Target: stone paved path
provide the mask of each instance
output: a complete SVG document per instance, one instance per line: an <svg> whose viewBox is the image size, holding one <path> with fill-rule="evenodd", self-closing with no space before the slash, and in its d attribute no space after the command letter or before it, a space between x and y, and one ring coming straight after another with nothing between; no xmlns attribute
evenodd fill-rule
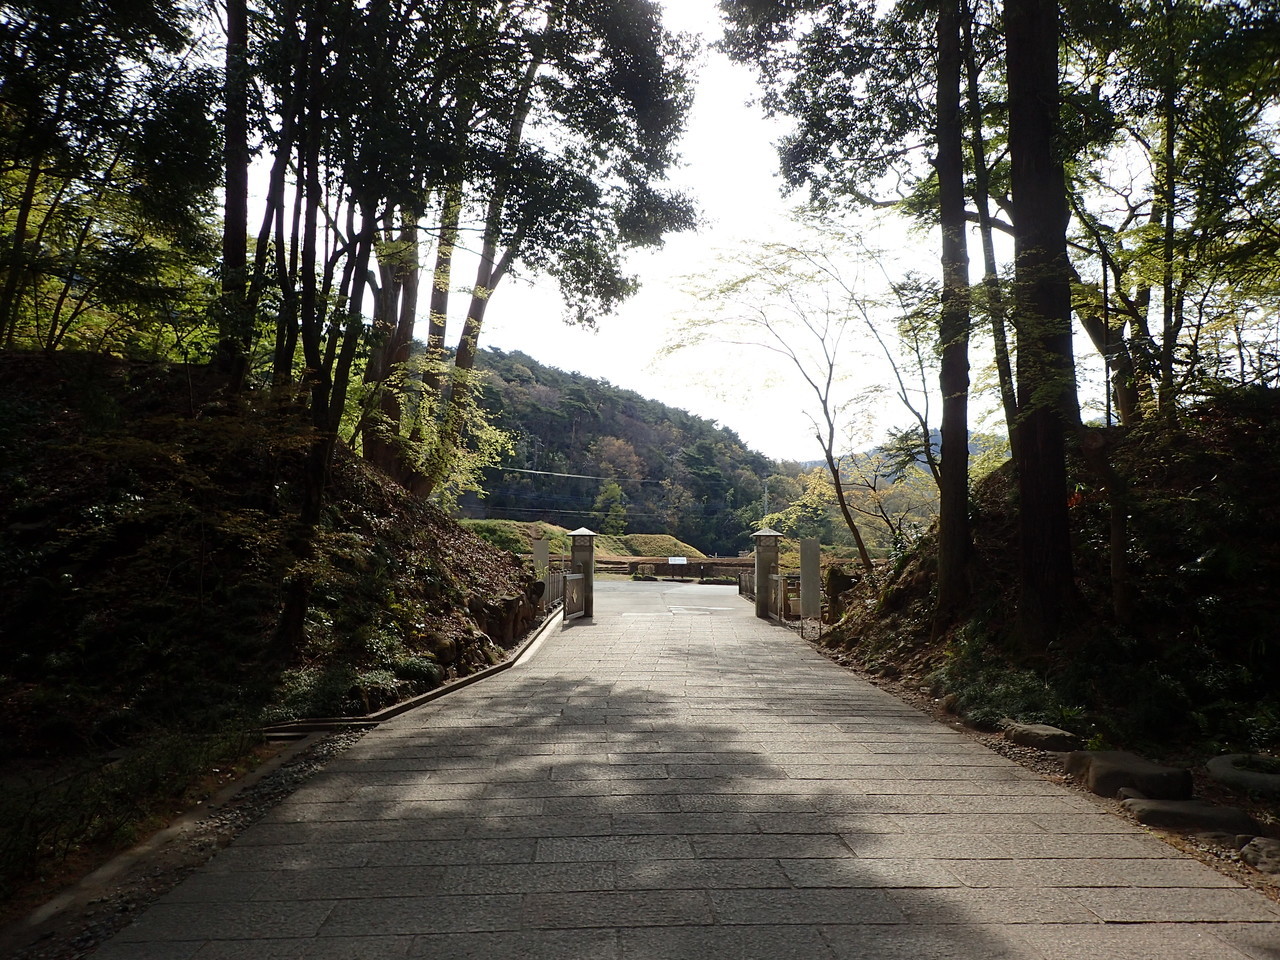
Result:
<svg viewBox="0 0 1280 960"><path fill-rule="evenodd" d="M756 620L732 589L653 584L597 584L596 619L556 634L525 663L382 725L99 951L98 960L472 958L652 958L1018 960L1280 959L1280 910L1266 898L1189 859L1128 823L975 744L832 665L788 632Z"/></svg>

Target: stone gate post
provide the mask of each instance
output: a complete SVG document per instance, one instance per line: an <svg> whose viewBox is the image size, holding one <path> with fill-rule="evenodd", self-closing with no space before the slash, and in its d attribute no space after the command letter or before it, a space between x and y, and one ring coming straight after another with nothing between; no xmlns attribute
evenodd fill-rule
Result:
<svg viewBox="0 0 1280 960"><path fill-rule="evenodd" d="M820 541L816 538L806 538L801 540L800 547L801 576L800 611L802 619L818 619L821 615L821 596Z"/></svg>
<svg viewBox="0 0 1280 960"><path fill-rule="evenodd" d="M755 546L755 602L757 618L769 619L769 598L774 587L771 577L778 573L778 548L782 535L776 531L766 527L752 535Z"/></svg>

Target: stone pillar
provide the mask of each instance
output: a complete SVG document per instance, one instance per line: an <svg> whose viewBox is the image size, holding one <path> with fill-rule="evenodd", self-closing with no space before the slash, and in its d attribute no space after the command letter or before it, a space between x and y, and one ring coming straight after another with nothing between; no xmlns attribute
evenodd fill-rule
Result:
<svg viewBox="0 0 1280 960"><path fill-rule="evenodd" d="M584 574L583 590L584 594L584 618L589 619L593 617L594 548L595 533L584 527L571 532L571 571Z"/></svg>
<svg viewBox="0 0 1280 960"><path fill-rule="evenodd" d="M547 583L549 571L549 540L538 539L531 542L533 571L535 579ZM546 601L546 590L538 600L538 609L544 609Z"/></svg>
<svg viewBox="0 0 1280 960"><path fill-rule="evenodd" d="M782 535L768 527L751 535L755 544L755 602L757 618L769 619L769 597L774 585L770 577L778 573L778 546Z"/></svg>
<svg viewBox="0 0 1280 960"><path fill-rule="evenodd" d="M802 619L818 619L821 615L821 596L820 541L816 538L806 538L801 540L800 547L801 577L800 611Z"/></svg>

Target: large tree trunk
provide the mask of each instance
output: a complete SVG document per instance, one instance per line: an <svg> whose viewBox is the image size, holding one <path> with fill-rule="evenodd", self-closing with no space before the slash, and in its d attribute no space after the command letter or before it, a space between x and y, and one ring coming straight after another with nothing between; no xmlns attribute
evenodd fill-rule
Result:
<svg viewBox="0 0 1280 960"><path fill-rule="evenodd" d="M1063 165L1056 146L1059 120L1058 68L1059 16L1056 0L1022 0L1005 7L1009 108L1009 140L1015 240L1015 321L1018 333L1018 400L1020 409L1018 467L1020 518L1018 636L1027 649L1043 650L1059 639L1073 589L1065 458L1066 421L1078 421L1070 324L1071 308L1065 233L1068 219Z"/></svg>
<svg viewBox="0 0 1280 960"><path fill-rule="evenodd" d="M297 649L303 641L306 615L310 600L313 579L309 569L314 553L314 529L321 516L330 450L323 432L328 421L329 383L323 355L321 301L317 287L319 218L323 197L320 169L322 111L319 94L324 43L321 24L309 21L305 41L305 80L301 81L300 110L299 168L302 224L300 261L296 276L301 288L298 294L298 329L306 366L305 381L310 390L312 426L318 431L308 450L303 472L301 505L292 549L295 556L295 568L287 584L276 632L276 643L286 649Z"/></svg>
<svg viewBox="0 0 1280 960"><path fill-rule="evenodd" d="M933 631L939 632L952 621L969 596L968 566L971 544L968 511L968 438L967 405L969 382L969 302L963 152L963 128L960 115L961 49L960 44L960 0L943 0L938 17L937 152L941 232L942 299L939 326L941 353L940 384L942 395L940 506L937 592Z"/></svg>
<svg viewBox="0 0 1280 960"><path fill-rule="evenodd" d="M378 430L365 430L363 434L364 457L404 486L408 486L411 470L405 459L401 438L402 395L406 386L402 376L396 383L393 376L410 358L418 298L420 266L417 231L420 217L415 210L401 209L398 236L387 231L387 242L379 252L380 289L375 296L374 331L381 340L370 353L365 378L366 382L382 384L377 393L377 407L384 426Z"/></svg>
<svg viewBox="0 0 1280 960"><path fill-rule="evenodd" d="M229 389L234 393L243 388L247 374L252 335L252 320L246 308L248 192L248 109L247 18L246 0L227 0L227 20L224 119L224 153L225 185L220 312L219 362L228 378Z"/></svg>
<svg viewBox="0 0 1280 960"><path fill-rule="evenodd" d="M37 156L31 162L20 199L8 257L9 261L3 285L0 289L0 326L6 347L12 346L13 338L17 328L18 308L22 286L29 273L25 246L30 218L40 178L42 158Z"/></svg>
<svg viewBox="0 0 1280 960"><path fill-rule="evenodd" d="M1181 295L1175 288L1175 269L1177 226L1177 155L1176 151L1178 99L1176 85L1177 66L1176 55L1171 47L1165 52L1166 66L1165 88L1161 100L1162 125L1160 154L1158 165L1158 205L1162 211L1162 333L1159 355L1159 371L1158 404L1161 415L1170 420L1176 417L1174 365L1178 338L1181 327L1181 312L1177 305Z"/></svg>
<svg viewBox="0 0 1280 960"><path fill-rule="evenodd" d="M478 350L479 338L489 300L519 252L523 238L519 231L500 252L502 224L512 184L509 176L499 176L493 186L486 208L480 257L467 316L454 359L455 374L440 414L439 441L434 455L435 463L421 488L425 495L435 489L444 477L462 439L462 424L467 406L472 400L469 379ZM537 75L544 61L546 37L552 33L559 17L559 7L549 12L548 22L527 66L512 109L503 149L505 160L514 165L523 137L524 129L533 105L532 94Z"/></svg>

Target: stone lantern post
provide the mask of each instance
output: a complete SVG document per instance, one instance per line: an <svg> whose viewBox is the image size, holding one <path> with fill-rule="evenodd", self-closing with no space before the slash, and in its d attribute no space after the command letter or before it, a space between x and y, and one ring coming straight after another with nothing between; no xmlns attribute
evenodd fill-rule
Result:
<svg viewBox="0 0 1280 960"><path fill-rule="evenodd" d="M770 592L773 588L772 576L777 574L778 568L779 543L783 535L770 528L764 528L753 534L752 538L755 544L755 601L757 618L769 619L769 602Z"/></svg>

